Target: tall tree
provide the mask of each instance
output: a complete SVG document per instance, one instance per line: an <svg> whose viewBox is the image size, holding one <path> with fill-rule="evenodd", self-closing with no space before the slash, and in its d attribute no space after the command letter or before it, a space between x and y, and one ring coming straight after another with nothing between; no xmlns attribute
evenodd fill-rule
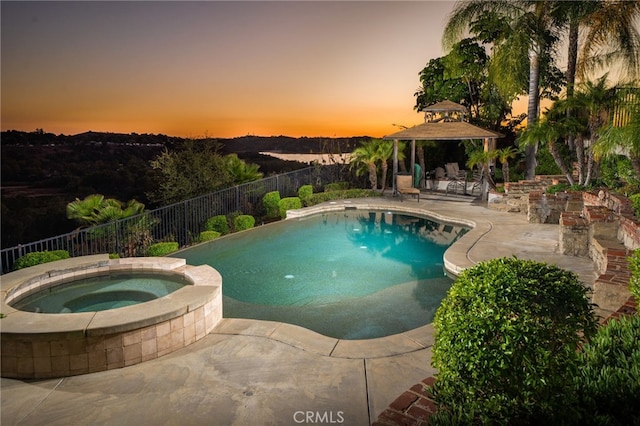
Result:
<svg viewBox="0 0 640 426"><path fill-rule="evenodd" d="M636 1L606 0L578 2L586 4L584 8L580 9L581 15L580 25L586 27L586 35L580 51L576 66L576 73L584 79L590 71L605 70L609 68L614 64L620 67L623 73L622 78L632 80L640 77L640 36L636 23L640 16L640 2ZM562 7L569 7L569 5L562 5L558 0Z"/></svg>
<svg viewBox="0 0 640 426"><path fill-rule="evenodd" d="M601 128L599 138L593 147L595 158L600 158L612 156L622 153L628 156L635 172L637 176L640 176L640 106L629 107L630 120L623 126L619 127L609 123Z"/></svg>
<svg viewBox="0 0 640 426"><path fill-rule="evenodd" d="M480 0L478 1L464 1L457 4L445 28L443 39L444 47L449 47L458 40L466 28L483 38L483 42L493 44L493 66L500 69L500 73L493 73L494 77L499 75L496 81L504 93L514 93L521 83L523 58L528 58L528 88L526 92L529 97L527 115L528 125L534 125L538 119L541 93L541 69L552 64L550 53L557 40L554 22L551 18L551 1L499 0L492 1ZM526 167L526 179L532 179L535 175L537 144L527 146L525 151Z"/></svg>
<svg viewBox="0 0 640 426"><path fill-rule="evenodd" d="M640 15L640 2L624 1L593 0L591 1L554 1L552 14L558 27L566 30L567 46L566 96L569 101L573 96L578 72L583 81L590 72L599 71L605 66L612 66L615 62L623 72L618 78L632 80L640 74L640 36L634 22ZM566 143L570 149L576 151L582 149L579 141L576 147L574 134L569 132L566 137ZM566 109L567 119L571 118L573 111L570 107ZM582 30L583 36L579 37Z"/></svg>
<svg viewBox="0 0 640 426"><path fill-rule="evenodd" d="M148 198L163 205L177 202L209 193L233 184L233 180L228 170L224 159L218 152L219 146L203 141L188 140L177 146L173 151L166 150L150 163L157 174L157 186L155 190L148 194Z"/></svg>

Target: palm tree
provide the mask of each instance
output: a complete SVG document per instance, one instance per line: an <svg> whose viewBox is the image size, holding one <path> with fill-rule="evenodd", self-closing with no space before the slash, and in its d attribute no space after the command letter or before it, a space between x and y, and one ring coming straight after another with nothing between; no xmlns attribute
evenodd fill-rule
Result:
<svg viewBox="0 0 640 426"><path fill-rule="evenodd" d="M371 189L377 190L377 168L376 164L379 157L378 147L374 139L369 141L365 142L354 150L351 154L351 168L356 168L356 175L360 176L366 172L368 172Z"/></svg>
<svg viewBox="0 0 640 426"><path fill-rule="evenodd" d="M566 95L568 100L573 97L577 73L583 80L589 72L617 62L626 73L622 77L634 78L639 74L640 58L640 36L634 25L634 21L640 14L640 3L631 1L614 2L603 0L593 1L555 1L552 13L558 27L567 29L567 67L566 76L567 82ZM579 151L582 147L574 145L575 138L573 134L569 132L566 142L570 149ZM566 108L566 116L570 119L573 113L571 108ZM586 35L579 37L580 30L584 30ZM602 55L603 48L606 53ZM582 46L578 43L582 40Z"/></svg>
<svg viewBox="0 0 640 426"><path fill-rule="evenodd" d="M496 157L501 164L502 168L503 178L505 183L510 181L509 178L509 164L508 160L515 157L518 152L514 147L510 146L496 151Z"/></svg>
<svg viewBox="0 0 640 426"><path fill-rule="evenodd" d="M636 108L629 108L630 118L629 122L625 125L621 127L615 126L611 123L605 126L600 130L598 139L593 146L593 150L594 156L598 159L613 156L622 153L628 156L637 176L640 176L640 110L637 106Z"/></svg>
<svg viewBox="0 0 640 426"><path fill-rule="evenodd" d="M579 183L586 185L590 183L593 167L593 158L592 151L589 147L597 141L599 137L599 131L609 120L609 111L613 108L615 101L615 88L607 88L607 76L606 74L594 83L589 81L579 84L573 97L568 100L568 105L575 111L576 109L581 116L585 130L584 134L577 135L575 147L576 147Z"/></svg>
<svg viewBox="0 0 640 426"><path fill-rule="evenodd" d="M135 200L130 200L123 209L122 203L115 199L106 199L102 194L93 194L86 197L82 200L76 198L76 200L67 204L67 218L78 221L81 225L92 226L111 222L128 217L134 216L144 212L145 205Z"/></svg>
<svg viewBox="0 0 640 426"><path fill-rule="evenodd" d="M563 134L563 127L550 119L549 114L539 121L535 125L529 126L522 132L518 138L518 142L525 146L532 144L546 143L549 150L556 164L567 179L570 185L574 185L574 180L571 172L569 168L566 164L558 148L557 144Z"/></svg>
<svg viewBox="0 0 640 426"><path fill-rule="evenodd" d="M378 159L381 163L381 192L383 192L386 188L388 168L388 163L393 157L393 141L388 141L376 139L375 141ZM401 151L399 147L399 154Z"/></svg>
<svg viewBox="0 0 640 426"><path fill-rule="evenodd" d="M237 154L228 154L224 159L227 169L233 181L233 184L238 185L245 183L254 181L262 178L263 174L259 170L259 165L247 163L246 162L238 158Z"/></svg>
<svg viewBox="0 0 640 426"><path fill-rule="evenodd" d="M488 28L481 29L482 25L490 22L493 30L488 39L486 32L483 37L494 44L494 68L498 57L500 72L497 82L499 87L507 87L513 92L518 85L513 79L520 77L518 70L524 53L528 58L528 97L527 125L533 125L538 121L540 94L540 73L543 63L549 60L547 55L556 40L554 32L555 28L551 13L551 1L499 0L481 0L479 1L463 1L456 6L445 28L443 38L445 47L449 46L459 39L464 30L470 27L477 32ZM535 175L537 144L527 145L525 152L526 158L526 179L532 179Z"/></svg>
<svg viewBox="0 0 640 426"><path fill-rule="evenodd" d="M471 169L477 167L479 171L483 176L485 181L489 184L490 188L495 189L496 185L491 176L490 169L489 165L491 161L497 158L497 151L495 150L484 151L483 149L477 149L469 154L467 162L467 166Z"/></svg>
<svg viewBox="0 0 640 426"><path fill-rule="evenodd" d="M629 79L635 79L640 73L640 35L634 22L640 17L640 2L634 1L616 1L598 0L596 1L572 2L557 1L563 8L569 8L573 6L564 3L580 3L585 4L577 10L582 13L580 23L588 28L577 62L576 71L583 79L590 70L605 69L614 63L620 65ZM574 9L579 7L575 4Z"/></svg>

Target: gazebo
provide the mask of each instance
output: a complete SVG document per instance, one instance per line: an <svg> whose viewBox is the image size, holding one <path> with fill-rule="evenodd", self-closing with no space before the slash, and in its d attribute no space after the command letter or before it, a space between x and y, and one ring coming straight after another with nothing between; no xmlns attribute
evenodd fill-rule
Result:
<svg viewBox="0 0 640 426"><path fill-rule="evenodd" d="M445 141L475 139L483 139L485 151L495 148L495 140L504 136L499 133L476 126L464 121L468 113L467 107L447 100L432 105L424 109L426 122L383 137L384 140L394 140L393 169L393 193L397 195L398 155L398 140L411 141L411 169L413 172L415 165L415 142L424 140Z"/></svg>

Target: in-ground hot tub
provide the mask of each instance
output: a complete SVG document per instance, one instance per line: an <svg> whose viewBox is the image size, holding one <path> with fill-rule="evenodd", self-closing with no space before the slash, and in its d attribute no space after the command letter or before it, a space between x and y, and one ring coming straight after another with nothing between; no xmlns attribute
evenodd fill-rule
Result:
<svg viewBox="0 0 640 426"><path fill-rule="evenodd" d="M170 353L203 338L222 318L221 275L209 266L189 266L183 259L161 258L142 258L108 259L108 255L96 255L63 260L36 266L1 276L0 310L5 317L1 319L1 377L18 378L47 378L82 374L133 365ZM31 297L38 292L60 289L76 281L123 274L132 277L154 277L181 284L167 295L144 291L145 297L136 297L130 306L117 307L119 301L107 300L107 310L70 313L39 313L20 310L10 305ZM83 300L83 308L91 309L104 301L105 293ZM122 291L115 291L110 297L115 294L122 295Z"/></svg>

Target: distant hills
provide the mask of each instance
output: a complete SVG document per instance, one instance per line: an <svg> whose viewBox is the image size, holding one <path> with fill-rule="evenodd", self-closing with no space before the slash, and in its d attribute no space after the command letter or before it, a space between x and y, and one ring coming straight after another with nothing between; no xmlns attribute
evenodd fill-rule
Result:
<svg viewBox="0 0 640 426"><path fill-rule="evenodd" d="M74 146L85 145L104 146L115 145L157 147L169 147L186 139L159 134L140 134L134 133L128 134L90 131L74 135L57 135L39 130L29 132L10 130L1 133L0 142L3 145L43 146L60 145ZM233 138L211 138L201 139L205 141L216 141L222 144L224 153L255 153L263 151L286 153L307 154L329 152L335 153L344 152L351 152L363 140L371 139L367 136L343 138L305 137L296 138L285 136L255 136L249 135Z"/></svg>
<svg viewBox="0 0 640 426"><path fill-rule="evenodd" d="M124 201L135 199L146 204L148 208L157 207L147 201L146 193L154 188L156 184L150 162L166 148L170 149L185 139L166 135L142 134L123 134L91 131L75 135L57 135L39 130L33 132L7 131L0 133L1 185L1 202L2 216L0 233L3 248L69 232L78 225L66 218L66 203L93 193L98 193ZM366 137L350 138L308 138L244 136L230 139L203 139L221 144L221 154L236 153L241 159L260 166L260 171L266 176L307 167L309 165L293 161L286 161L259 152L269 152L300 154L310 154L351 152Z"/></svg>

